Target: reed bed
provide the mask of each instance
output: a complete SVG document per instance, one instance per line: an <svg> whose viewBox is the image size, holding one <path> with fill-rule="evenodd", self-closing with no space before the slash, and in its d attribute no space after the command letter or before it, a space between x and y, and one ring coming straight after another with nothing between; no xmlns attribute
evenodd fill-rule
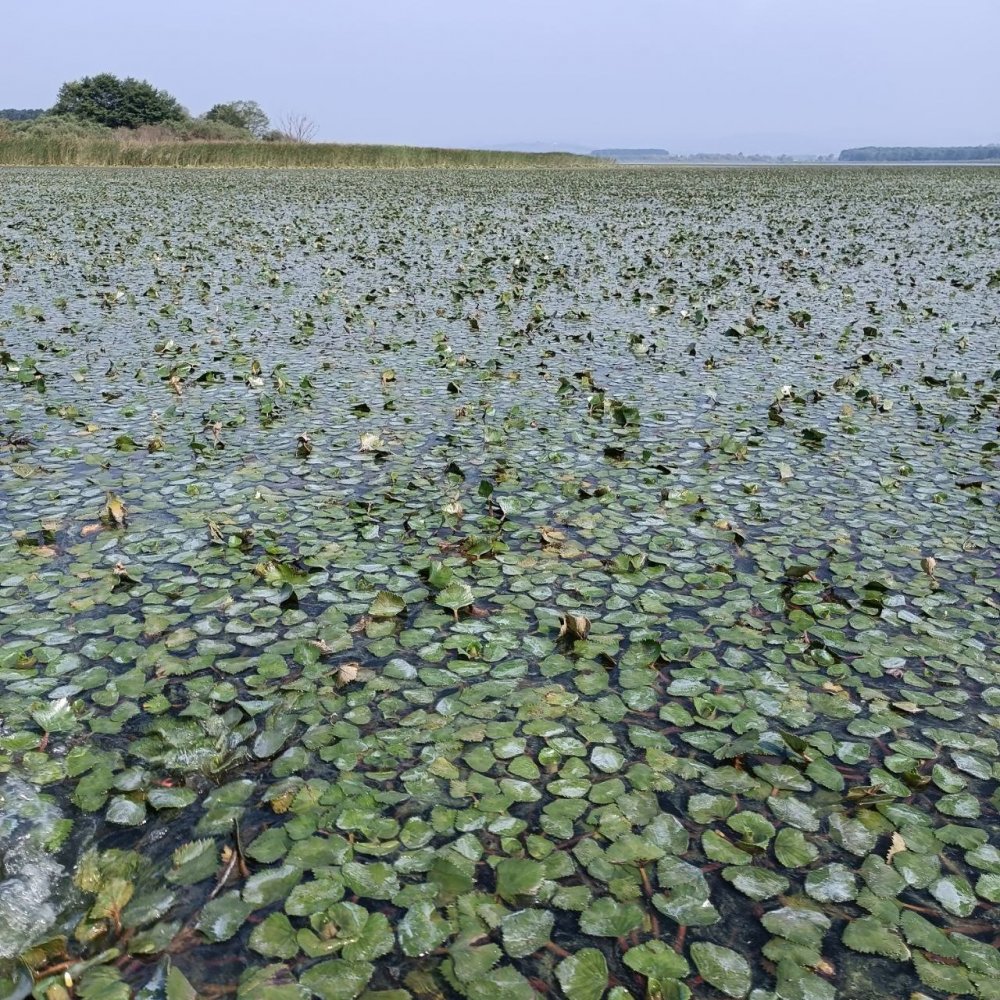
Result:
<svg viewBox="0 0 1000 1000"><path fill-rule="evenodd" d="M379 168L458 167L485 168L566 167L596 168L607 165L595 158L565 153L530 153L385 145L236 142L169 142L147 143L76 137L57 138L14 135L0 138L0 165L19 166L280 168Z"/></svg>

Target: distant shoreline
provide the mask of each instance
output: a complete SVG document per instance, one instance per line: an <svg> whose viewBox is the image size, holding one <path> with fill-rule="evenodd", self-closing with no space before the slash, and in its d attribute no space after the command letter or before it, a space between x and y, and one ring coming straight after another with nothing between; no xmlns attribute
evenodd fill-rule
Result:
<svg viewBox="0 0 1000 1000"><path fill-rule="evenodd" d="M674 161L650 163L646 162L609 161L611 166L625 168L657 168L716 167L738 169L760 169L779 168L783 169L810 168L814 169L847 168L916 167L922 168L945 167L1000 167L1000 160L910 161L783 161L749 161L745 162L704 160L702 161Z"/></svg>
<svg viewBox="0 0 1000 1000"><path fill-rule="evenodd" d="M623 165L727 165L740 166L763 165L777 166L812 165L912 165L957 165L961 164L986 165L1000 163L1000 145L981 145L977 146L874 146L847 148L836 154L788 153L754 154L703 151L691 154L672 153L668 150L655 148L607 148L592 150L592 156Z"/></svg>
<svg viewBox="0 0 1000 1000"><path fill-rule="evenodd" d="M631 160L566 152L529 152L366 144L237 142L215 141L142 142L74 137L53 138L13 135L0 138L0 167L125 167L247 169L395 169L426 168L533 169L681 169L700 168L729 169L911 167L998 167L1000 159L962 160L886 160L755 158Z"/></svg>

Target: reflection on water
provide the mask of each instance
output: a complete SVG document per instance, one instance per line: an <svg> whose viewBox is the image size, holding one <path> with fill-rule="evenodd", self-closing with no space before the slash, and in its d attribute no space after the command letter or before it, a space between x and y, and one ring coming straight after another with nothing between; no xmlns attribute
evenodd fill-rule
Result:
<svg viewBox="0 0 1000 1000"><path fill-rule="evenodd" d="M0 960L15 958L53 928L57 922L61 905L58 901L65 890L66 873L64 868L46 852L43 845L62 815L55 806L41 799L31 786L14 777L8 777L0 787Z"/></svg>

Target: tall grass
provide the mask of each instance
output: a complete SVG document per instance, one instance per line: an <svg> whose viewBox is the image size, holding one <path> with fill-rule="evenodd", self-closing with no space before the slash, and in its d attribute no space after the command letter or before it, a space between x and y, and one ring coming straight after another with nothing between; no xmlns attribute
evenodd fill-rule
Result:
<svg viewBox="0 0 1000 1000"><path fill-rule="evenodd" d="M527 153L382 145L237 142L200 142L196 141L144 143L100 138L24 136L9 134L0 136L0 166L116 166L254 168L352 168L470 167L487 168L559 167L599 167L606 164L594 158L564 153Z"/></svg>

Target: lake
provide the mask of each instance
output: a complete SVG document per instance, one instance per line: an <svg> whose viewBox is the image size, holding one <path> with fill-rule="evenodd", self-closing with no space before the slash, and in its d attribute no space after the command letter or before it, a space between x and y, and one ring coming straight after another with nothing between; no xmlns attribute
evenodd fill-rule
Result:
<svg viewBox="0 0 1000 1000"><path fill-rule="evenodd" d="M892 995L1000 997L1000 747L998 404L1000 389L1000 173L986 169L810 169L530 171L211 171L3 169L0 187L0 995L24 996L31 969L39 997L289 1000L453 998L861 1000Z"/></svg>

